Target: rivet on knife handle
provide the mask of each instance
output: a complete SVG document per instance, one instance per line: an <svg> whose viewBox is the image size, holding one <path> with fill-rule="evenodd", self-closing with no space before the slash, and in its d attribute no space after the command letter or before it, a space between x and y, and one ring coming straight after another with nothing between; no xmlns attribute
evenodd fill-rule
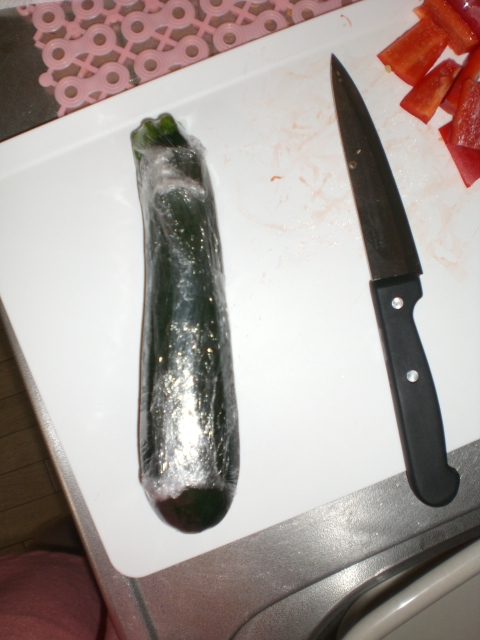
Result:
<svg viewBox="0 0 480 640"><path fill-rule="evenodd" d="M441 412L431 372L413 318L414 305L423 296L419 277L422 272L414 241L402 201L381 142L361 95L348 74L336 57L332 56L332 85L341 137L350 179L358 213L372 278L370 287L383 347L409 483L414 494L427 505L439 507L447 504L453 500L458 491L460 479L457 471L448 465Z"/></svg>

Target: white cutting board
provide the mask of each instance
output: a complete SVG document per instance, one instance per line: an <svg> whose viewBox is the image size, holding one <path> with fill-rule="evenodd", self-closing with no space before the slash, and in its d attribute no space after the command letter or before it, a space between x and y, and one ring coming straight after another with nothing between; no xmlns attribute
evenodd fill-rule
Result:
<svg viewBox="0 0 480 640"><path fill-rule="evenodd" d="M414 22L413 0L365 0L189 67L0 144L0 294L47 409L113 565L125 575L144 576L288 519L402 471L404 467L386 372L368 286L369 273L340 144L330 88L329 63L332 51L342 60L362 92L381 135L408 212L423 268L424 299L417 306L416 320L429 359L443 412L448 450L480 438L480 182L466 190L436 130L448 117L440 112L427 127L401 110L398 105L408 87L385 70L375 55ZM216 195L225 266L241 433L241 471L237 494L228 516L216 528L198 535L184 535L164 524L151 510L138 481L137 430L138 385L143 286L142 221L129 135L144 117L155 117L168 110L205 145Z"/></svg>

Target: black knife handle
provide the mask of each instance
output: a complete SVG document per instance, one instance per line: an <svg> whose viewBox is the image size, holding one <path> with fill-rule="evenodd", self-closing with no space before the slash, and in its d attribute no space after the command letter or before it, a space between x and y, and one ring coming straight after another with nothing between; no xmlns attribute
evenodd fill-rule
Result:
<svg viewBox="0 0 480 640"><path fill-rule="evenodd" d="M448 465L441 412L432 376L413 317L414 305L423 296L419 277L408 275L370 282L370 287L383 347L390 383L409 484L415 495L427 505L438 507L450 503L458 492L460 478L458 472Z"/></svg>

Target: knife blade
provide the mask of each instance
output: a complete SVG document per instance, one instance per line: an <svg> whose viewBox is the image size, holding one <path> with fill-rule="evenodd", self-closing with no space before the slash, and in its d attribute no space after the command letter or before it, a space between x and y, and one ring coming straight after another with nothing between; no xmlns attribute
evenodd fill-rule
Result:
<svg viewBox="0 0 480 640"><path fill-rule="evenodd" d="M432 375L413 317L414 307L423 294L419 276L423 273L406 213L387 158L378 134L363 99L353 81L335 55L331 56L331 79L339 129L371 273L370 289L383 349L409 484L414 494L427 505L438 507L450 503L458 492L460 477L456 470L448 465L442 415Z"/></svg>

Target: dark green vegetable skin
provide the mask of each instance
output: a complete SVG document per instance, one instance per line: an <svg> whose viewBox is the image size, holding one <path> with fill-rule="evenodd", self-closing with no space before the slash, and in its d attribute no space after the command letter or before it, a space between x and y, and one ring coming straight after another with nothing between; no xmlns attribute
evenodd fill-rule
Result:
<svg viewBox="0 0 480 640"><path fill-rule="evenodd" d="M140 473L142 483L152 507L163 520L184 533L197 533L216 525L225 517L233 498L239 471L239 449L238 424L221 253L212 188L200 144L183 133L170 115L164 115L155 120L146 120L132 135L132 144L136 161L139 190L144 219L146 280L141 372L140 427Z"/></svg>

